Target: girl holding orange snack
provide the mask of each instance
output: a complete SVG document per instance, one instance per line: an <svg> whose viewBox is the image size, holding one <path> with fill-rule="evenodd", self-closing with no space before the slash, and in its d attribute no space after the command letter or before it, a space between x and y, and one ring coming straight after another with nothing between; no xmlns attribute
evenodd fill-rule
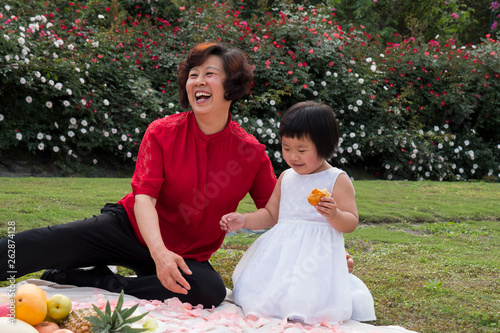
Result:
<svg viewBox="0 0 500 333"><path fill-rule="evenodd" d="M359 221L353 185L345 172L332 166L327 162L333 155L338 145L339 133L334 112L329 106L318 102L308 101L293 105L284 115L278 131L282 141L282 155L290 168L281 174L270 199L265 207L251 213L240 214L235 212L223 216L220 222L221 228L227 232L243 228L257 230L272 227L252 244L237 266L233 274L234 287L233 294L235 303L241 306L245 314L260 317L273 317L312 324L323 322L337 323L350 319L365 321L375 320L373 297L363 282L348 272L344 242L342 234L354 231ZM313 190L319 193L320 200L310 204L308 198ZM326 187L326 194L319 190Z"/></svg>

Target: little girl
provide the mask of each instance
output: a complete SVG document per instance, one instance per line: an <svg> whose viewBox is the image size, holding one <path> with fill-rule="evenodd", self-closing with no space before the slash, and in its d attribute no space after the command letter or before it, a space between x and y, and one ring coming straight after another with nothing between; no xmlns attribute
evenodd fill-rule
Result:
<svg viewBox="0 0 500 333"><path fill-rule="evenodd" d="M345 172L330 165L327 161L333 154L338 144L339 134L335 115L328 105L310 101L293 105L284 115L279 128L283 157L290 168L281 174L272 195L265 208L249 213L241 214L234 212L223 216L220 222L221 228L227 232L243 228L258 230L274 226L255 241L238 264L233 274L234 288L233 292L234 302L242 308L246 316L273 317L312 324L324 321L336 323L352 318L361 321L376 320L372 296L363 282L348 272L344 242L342 234L354 231L358 223L358 216L353 185ZM307 196L315 188L327 188L332 197L325 197L315 206L309 205Z"/></svg>

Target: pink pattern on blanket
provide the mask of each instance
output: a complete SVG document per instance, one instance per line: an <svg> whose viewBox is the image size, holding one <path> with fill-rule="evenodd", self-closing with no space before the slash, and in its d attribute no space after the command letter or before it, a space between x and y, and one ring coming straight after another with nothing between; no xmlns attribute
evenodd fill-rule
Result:
<svg viewBox="0 0 500 333"><path fill-rule="evenodd" d="M339 325L332 325L326 322L315 325L310 325L294 322L290 322L285 319L279 322L273 321L269 318L251 316L247 317L242 316L237 307L232 307L228 309L205 309L200 305L194 306L188 303L183 303L177 298L171 298L162 302L157 300L124 301L123 308L130 308L139 303L138 311L142 312L149 312L149 316L161 321L167 324L177 326L169 328L169 332L204 332L208 330L220 327L227 327L232 331L241 331L245 328L257 329L271 325L273 332L283 332L289 328L295 328L305 332L317 333L326 331L330 332L341 333L344 331L339 330ZM74 300L72 310L84 308L92 308L92 304L96 305L100 310L104 311L106 306L107 301L103 295L95 295L96 299L93 303ZM110 300L110 304L112 309L116 308L117 300Z"/></svg>

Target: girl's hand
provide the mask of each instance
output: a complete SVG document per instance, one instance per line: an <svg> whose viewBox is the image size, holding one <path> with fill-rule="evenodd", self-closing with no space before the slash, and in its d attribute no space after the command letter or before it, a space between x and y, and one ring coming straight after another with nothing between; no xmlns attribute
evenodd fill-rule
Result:
<svg viewBox="0 0 500 333"><path fill-rule="evenodd" d="M221 218L220 225L221 229L227 233L231 232L232 231L237 230L243 227L245 222L245 219L243 215L239 213L234 212L225 215Z"/></svg>
<svg viewBox="0 0 500 333"><path fill-rule="evenodd" d="M330 220L336 216L337 212L337 205L334 199L330 197L322 197L321 199L316 206L316 210L323 216L328 220Z"/></svg>

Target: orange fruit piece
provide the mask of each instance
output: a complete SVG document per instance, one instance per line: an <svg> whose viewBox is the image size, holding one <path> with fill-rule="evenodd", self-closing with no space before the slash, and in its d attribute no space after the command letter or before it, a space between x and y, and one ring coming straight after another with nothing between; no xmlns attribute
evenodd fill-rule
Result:
<svg viewBox="0 0 500 333"><path fill-rule="evenodd" d="M312 190L312 191L308 196L308 201L311 205L316 206L323 196L324 197L330 197L331 195L326 188L320 190L316 188Z"/></svg>
<svg viewBox="0 0 500 333"><path fill-rule="evenodd" d="M27 283L18 287L15 293L15 317L33 326L40 324L45 318L47 314L47 303L46 294L39 286Z"/></svg>

